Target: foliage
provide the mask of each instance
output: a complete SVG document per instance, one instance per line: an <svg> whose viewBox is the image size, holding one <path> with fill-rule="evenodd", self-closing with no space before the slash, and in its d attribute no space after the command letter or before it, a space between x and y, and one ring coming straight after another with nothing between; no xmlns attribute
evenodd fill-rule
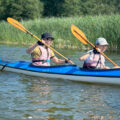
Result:
<svg viewBox="0 0 120 120"><path fill-rule="evenodd" d="M2 19L6 20L7 17L12 17L16 19L27 19L25 18L29 19L28 18L30 19L39 18L41 15L43 8L43 4L38 0L1 0L0 3L0 15L1 13L0 19Z"/></svg>
<svg viewBox="0 0 120 120"><path fill-rule="evenodd" d="M106 14L117 13L116 7L111 1L107 0L106 1L100 0L89 0L91 1L86 1L84 5L86 9L86 14L93 15Z"/></svg>
<svg viewBox="0 0 120 120"><path fill-rule="evenodd" d="M64 3L62 7L63 7L63 12L62 10L61 16L76 16L83 15L83 10L82 10L84 6L83 7L83 3L82 0L71 0L73 1L69 0L64 0Z"/></svg>
<svg viewBox="0 0 120 120"><path fill-rule="evenodd" d="M118 0L111 1L109 0L40 0L43 2L44 6L43 16L50 17L52 16L56 17L61 16L59 17L63 16L67 17L70 16L93 15L99 15L103 14L108 15L114 13L120 13L120 1Z"/></svg>
<svg viewBox="0 0 120 120"><path fill-rule="evenodd" d="M56 17L60 16L60 14L62 10L62 6L64 2L64 0L40 0L43 2L44 6L43 16L51 17L52 16L56 16Z"/></svg>
<svg viewBox="0 0 120 120"><path fill-rule="evenodd" d="M53 47L59 48L75 48L80 49L89 48L85 46L80 42L80 41L75 38L70 29L71 25L72 24L76 25L79 29L81 29L86 36L88 40L94 44L96 40L98 37L102 37L106 38L109 44L109 50L112 51L119 50L120 48L120 15L106 15L102 16L98 15L100 16L95 16L75 17L73 19L73 17L51 18L43 18L26 21L22 20L21 22L25 27L27 29L31 32L36 35L40 38L42 33L44 32L48 32L52 33L55 38ZM34 38L24 33L18 29L3 21L3 22L0 23L0 43L7 42L9 43L28 44L26 45L37 42L36 41Z"/></svg>
<svg viewBox="0 0 120 120"><path fill-rule="evenodd" d="M13 17L17 19L33 19L43 17L67 17L91 15L102 15L119 14L120 12L120 0L82 0L0 0L0 20L6 20L7 17Z"/></svg>

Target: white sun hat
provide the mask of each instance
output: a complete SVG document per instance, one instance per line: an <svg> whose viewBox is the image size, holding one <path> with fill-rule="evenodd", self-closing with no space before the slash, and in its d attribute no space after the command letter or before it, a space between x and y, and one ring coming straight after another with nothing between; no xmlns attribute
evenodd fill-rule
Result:
<svg viewBox="0 0 120 120"><path fill-rule="evenodd" d="M99 37L101 38L97 38L96 43L96 45L109 45L105 38Z"/></svg>

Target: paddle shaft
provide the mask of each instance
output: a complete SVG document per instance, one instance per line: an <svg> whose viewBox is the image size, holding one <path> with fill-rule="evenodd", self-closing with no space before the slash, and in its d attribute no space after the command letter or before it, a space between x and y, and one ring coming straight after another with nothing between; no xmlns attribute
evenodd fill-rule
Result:
<svg viewBox="0 0 120 120"><path fill-rule="evenodd" d="M115 63L108 57L102 52L98 51L98 50L93 44L83 37L76 31L74 29L74 33L75 32L84 40L94 48L99 52L101 53L99 54L101 54L110 62L115 66L119 66Z"/></svg>

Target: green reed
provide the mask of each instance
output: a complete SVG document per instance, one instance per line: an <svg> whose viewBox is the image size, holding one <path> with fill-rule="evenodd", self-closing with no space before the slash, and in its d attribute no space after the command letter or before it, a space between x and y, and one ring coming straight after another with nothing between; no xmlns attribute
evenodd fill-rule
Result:
<svg viewBox="0 0 120 120"><path fill-rule="evenodd" d="M58 48L63 48L84 49L88 48L89 44L88 46L83 45L79 40L75 38L71 32L71 24L73 24L80 28L86 36L89 41L95 44L96 38L101 37L102 37L106 38L109 44L109 50L119 50L120 46L120 15L111 15L109 16L89 16L79 17L59 18L42 18L33 20L25 21L21 21L21 24L23 24L27 30L28 30L39 37L40 39L41 34L45 32L49 32L52 33L55 38L54 42L53 47ZM4 43L21 44L29 45L36 42L36 40L32 37L31 36L26 34L18 29L12 26L8 23L4 21L3 21L1 22L0 23L0 43Z"/></svg>

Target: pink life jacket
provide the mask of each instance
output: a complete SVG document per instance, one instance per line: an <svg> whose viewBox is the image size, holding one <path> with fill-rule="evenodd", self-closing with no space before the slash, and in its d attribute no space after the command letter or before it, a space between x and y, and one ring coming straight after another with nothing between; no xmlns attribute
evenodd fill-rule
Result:
<svg viewBox="0 0 120 120"><path fill-rule="evenodd" d="M88 58L84 61L84 66L82 67L87 68L101 68L99 69L104 68L105 64L105 59L103 55L99 54L95 54L93 51L93 50L87 53L89 53L90 54Z"/></svg>
<svg viewBox="0 0 120 120"><path fill-rule="evenodd" d="M41 54L39 58L32 58L32 64L36 66L50 66L50 58L51 50L48 48L44 48L43 46L39 46L40 51L41 49Z"/></svg>

